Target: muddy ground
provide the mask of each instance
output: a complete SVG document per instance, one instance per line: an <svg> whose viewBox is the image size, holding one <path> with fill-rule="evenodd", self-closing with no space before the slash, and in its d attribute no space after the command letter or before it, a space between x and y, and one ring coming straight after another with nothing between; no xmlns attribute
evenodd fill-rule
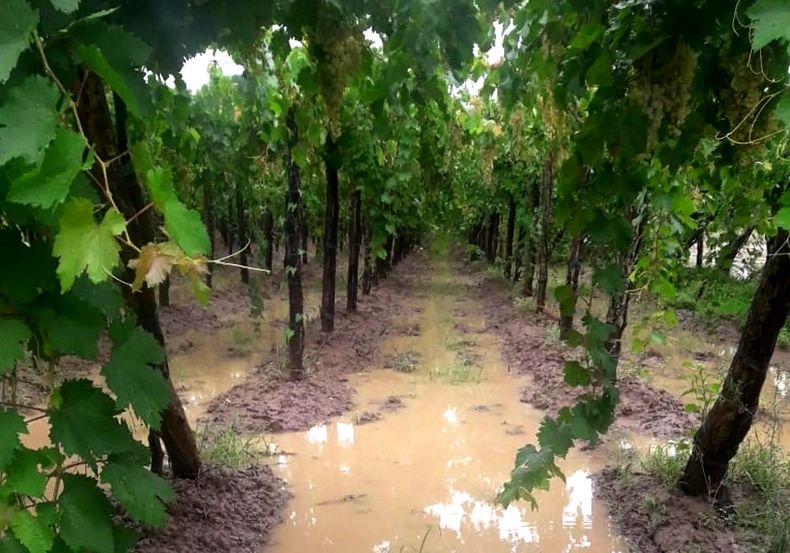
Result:
<svg viewBox="0 0 790 553"><path fill-rule="evenodd" d="M557 321L550 317L523 311L515 307L508 288L502 280L493 278L478 267L467 266L459 269L469 272L473 277L469 293L483 304L487 330L498 335L503 357L513 372L531 377L533 383L521 389L522 401L553 415L563 407L572 405L578 396L588 390L568 386L563 379L563 364L573 358L573 351L562 345L549 339L549 329L557 325ZM697 415L685 412L683 403L666 391L655 388L634 376L620 378L621 396L614 428L660 438L681 437L700 423ZM461 306L456 309L462 311L467 307Z"/></svg>
<svg viewBox="0 0 790 553"><path fill-rule="evenodd" d="M345 375L371 368L377 364L379 344L387 335L403 330L392 326L394 319L407 313L409 308L407 301L412 282L427 270L426 262L423 256L415 254L400 263L387 279L380 281L369 296L360 295L357 312L349 313L339 301L336 310L335 331L329 338L320 332L317 320L308 325L305 343L305 363L308 370L308 377L302 382L290 382L285 373L284 352L255 369L243 382L213 399L207 407L205 420L213 424L231 425L243 434L305 430L351 409L353 392L347 384Z"/></svg>
<svg viewBox="0 0 790 553"><path fill-rule="evenodd" d="M606 501L621 533L631 551L639 553L671 553L686 552L707 553L745 553L746 549L738 543L744 537L738 536L721 522L709 504L699 499L691 498L674 489L670 489L650 475L639 472L624 474L618 469L609 468L593 476L595 495Z"/></svg>
<svg viewBox="0 0 790 553"><path fill-rule="evenodd" d="M159 530L145 530L133 553L185 553L214 552L259 553L271 528L282 521L282 511L289 497L284 484L267 466L256 466L243 469L231 469L205 466L197 480L173 480L175 499L167 507L168 517L166 526Z"/></svg>

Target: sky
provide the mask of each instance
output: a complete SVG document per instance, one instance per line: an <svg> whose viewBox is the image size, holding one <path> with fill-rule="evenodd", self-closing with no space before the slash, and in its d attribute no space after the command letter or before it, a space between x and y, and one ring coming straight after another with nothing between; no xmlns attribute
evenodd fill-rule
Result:
<svg viewBox="0 0 790 553"><path fill-rule="evenodd" d="M189 91L194 93L209 81L208 69L211 63L216 63L224 75L233 76L242 74L243 67L235 63L227 51L210 49L188 60L187 60L181 70L181 75ZM503 42L504 36L512 30L512 24L506 29L498 22L494 23L496 37L494 46L486 53L486 59L489 64L495 64L502 60L504 55ZM381 37L375 32L369 29L364 32L366 38L374 48L381 48L382 44ZM477 94L482 86L484 78L480 77L477 82L469 80L465 83L465 87L473 94Z"/></svg>

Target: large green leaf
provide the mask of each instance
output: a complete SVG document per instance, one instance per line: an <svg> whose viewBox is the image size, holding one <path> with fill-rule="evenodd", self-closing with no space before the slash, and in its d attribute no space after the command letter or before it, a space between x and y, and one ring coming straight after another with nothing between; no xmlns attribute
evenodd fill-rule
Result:
<svg viewBox="0 0 790 553"><path fill-rule="evenodd" d="M157 208L164 215L165 229L176 244L189 256L206 255L210 250L210 243L208 235L199 213L186 207L179 199L173 186L171 170L159 167L148 171L146 179L151 198Z"/></svg>
<svg viewBox="0 0 790 553"><path fill-rule="evenodd" d="M80 0L49 0L55 8L65 13L71 13L77 10L79 6Z"/></svg>
<svg viewBox="0 0 790 553"><path fill-rule="evenodd" d="M114 400L86 379L65 381L60 388L60 404L50 408L49 413L51 429L50 438L53 443L60 444L66 454L79 456L95 466L94 460L99 456L128 451L133 441L129 429L115 418L117 412Z"/></svg>
<svg viewBox="0 0 790 553"><path fill-rule="evenodd" d="M6 467L12 460L15 450L20 446L19 435L27 430L24 419L15 411L0 409L0 469Z"/></svg>
<svg viewBox="0 0 790 553"><path fill-rule="evenodd" d="M38 13L32 9L26 0L0 0L0 13L5 14L0 20L0 85L6 81L17 62L19 55L28 47L30 35L38 23Z"/></svg>
<svg viewBox="0 0 790 553"><path fill-rule="evenodd" d="M45 473L39 470L39 464L44 465L48 464L47 456L44 452L25 448L18 448L14 454L13 460L6 469L6 484L12 488L14 492L35 497L42 497L45 491L47 476Z"/></svg>
<svg viewBox="0 0 790 553"><path fill-rule="evenodd" d="M0 108L0 166L14 158L19 157L30 163L37 164L40 160L45 149L55 136L57 127L57 103L60 96L57 90L46 78L39 76L32 76L10 91L7 101Z"/></svg>
<svg viewBox="0 0 790 553"><path fill-rule="evenodd" d="M72 183L81 170L83 162L83 154L85 147L84 141L80 135L70 130L58 128L54 139L45 152L41 168L34 168L15 178L11 178L11 186L7 197L8 201L44 208L49 208L64 201L69 192Z"/></svg>
<svg viewBox="0 0 790 553"><path fill-rule="evenodd" d="M76 48L77 53L84 63L104 80L123 100L132 113L142 118L148 117L152 110L149 93L144 81L140 68L146 63L150 54L150 47L133 34L118 26L98 24L92 24L78 30L75 34L80 43Z"/></svg>
<svg viewBox="0 0 790 553"><path fill-rule="evenodd" d="M11 527L16 538L27 548L30 553L47 553L51 548L54 541L54 531L45 523L39 518L34 516L27 510L17 511L11 521Z"/></svg>
<svg viewBox="0 0 790 553"><path fill-rule="evenodd" d="M66 474L63 478L63 492L60 498L60 503L63 513L60 528L60 535L67 545L76 551L89 551L93 553L113 553L114 543L112 528L112 507L104 494L97 486L97 482L91 478L82 475Z"/></svg>
<svg viewBox="0 0 790 553"><path fill-rule="evenodd" d="M160 414L169 404L171 400L168 385L159 371L152 367L164 361L164 353L160 345L151 334L136 326L133 331L120 343L114 343L111 358L103 368L102 373L109 387L117 395L119 407L131 406L138 417L151 427L158 430L160 422Z"/></svg>
<svg viewBox="0 0 790 553"><path fill-rule="evenodd" d="M65 205L60 221L60 229L55 239L52 253L60 259L57 271L63 292L69 290L78 276L85 271L91 281L97 283L106 280L110 271L118 265L120 246L115 238L122 233L125 227L125 219L117 210L111 209L106 212L101 222L97 224L93 215L93 206L90 201L83 199L72 199Z"/></svg>
<svg viewBox="0 0 790 553"><path fill-rule="evenodd" d="M24 356L25 352L25 344L32 334L29 329L22 321L11 319L0 319L0 377L15 366L16 362Z"/></svg>
<svg viewBox="0 0 790 553"><path fill-rule="evenodd" d="M160 527L164 525L166 517L166 513L163 502L169 502L173 496L173 492L169 484L164 480L138 464L121 459L111 461L104 466L101 476L102 482L110 486L113 495L134 519L145 524Z"/></svg>
<svg viewBox="0 0 790 553"><path fill-rule="evenodd" d="M774 40L781 40L790 41L790 4L785 0L758 0L747 11L747 15L751 18L753 29L752 44L754 49L757 50L767 45Z"/></svg>
<svg viewBox="0 0 790 553"><path fill-rule="evenodd" d="M106 320L101 311L75 294L69 292L65 294L44 294L31 310L31 319L45 339L44 343L37 343L47 354L58 355L77 355L85 359L95 359L98 352L98 341L100 334L106 329Z"/></svg>
<svg viewBox="0 0 790 553"><path fill-rule="evenodd" d="M781 96L776 106L774 114L775 118L787 127L790 128L790 90L786 90Z"/></svg>

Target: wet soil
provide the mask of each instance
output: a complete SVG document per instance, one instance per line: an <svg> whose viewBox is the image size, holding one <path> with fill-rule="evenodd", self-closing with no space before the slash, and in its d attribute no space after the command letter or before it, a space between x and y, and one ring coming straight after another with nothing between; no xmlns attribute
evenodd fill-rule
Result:
<svg viewBox="0 0 790 553"><path fill-rule="evenodd" d="M256 368L239 384L213 399L207 406L205 420L214 424L231 425L244 434L305 430L316 424L352 409L352 391L347 382L346 375L373 367L376 363L379 343L390 333L399 333L401 329L392 325L394 318L409 313L406 298L415 279L426 271L424 258L417 253L400 263L387 279L380 282L370 295L360 297L357 312L346 312L344 306L338 305L335 331L329 336L320 333L316 322L308 325L305 354L308 376L303 382L290 382L285 375L282 356Z"/></svg>
<svg viewBox="0 0 790 553"><path fill-rule="evenodd" d="M625 475L617 469L608 468L593 475L594 493L605 500L630 551L641 553L673 553L691 551L699 553L745 553L746 549L739 545L739 536L717 519L717 515L707 502L684 495L677 490L669 489L653 477L644 473L636 472Z"/></svg>
<svg viewBox="0 0 790 553"><path fill-rule="evenodd" d="M231 469L216 467L205 467L197 480L173 480L175 499L167 506L168 518L165 528L157 530L145 530L140 540L133 551L137 553L193 553L204 552L259 553L270 530L282 521L281 512L289 497L282 480L275 476L269 467L261 466L242 469Z"/></svg>
<svg viewBox="0 0 790 553"><path fill-rule="evenodd" d="M472 270L471 292L483 305L486 318L486 329L497 334L504 358L512 372L532 377L533 382L521 390L521 400L554 415L563 407L571 405L587 389L570 387L563 381L563 364L573 358L573 352L550 338L550 328L556 327L557 322L551 318L516 308L503 282L489 277L485 272ZM635 376L627 375L620 379L621 398L616 415L615 429L630 431L658 438L670 438L684 435L700 422L696 415L685 411L683 403L669 392L654 387ZM464 309L462 305L457 310L463 313Z"/></svg>

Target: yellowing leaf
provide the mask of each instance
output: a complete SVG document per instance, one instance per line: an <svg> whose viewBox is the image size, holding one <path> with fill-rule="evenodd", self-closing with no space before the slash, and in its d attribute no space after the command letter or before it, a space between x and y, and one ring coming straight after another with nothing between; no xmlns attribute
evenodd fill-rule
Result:
<svg viewBox="0 0 790 553"><path fill-rule="evenodd" d="M121 213L114 209L108 210L99 224L94 220L92 203L84 199L72 199L64 207L60 222L60 230L54 241L53 254L60 259L57 270L63 292L69 290L77 277L85 271L93 283L103 282L110 271L118 265L120 246L115 237L121 234L124 230L126 222Z"/></svg>
<svg viewBox="0 0 790 553"><path fill-rule="evenodd" d="M132 286L134 290L140 290L144 281L149 287L153 287L163 283L171 271L173 266L183 254L177 246L171 242L167 242L159 244L149 243L142 248L139 257L129 261L128 266L135 271L135 278Z"/></svg>

